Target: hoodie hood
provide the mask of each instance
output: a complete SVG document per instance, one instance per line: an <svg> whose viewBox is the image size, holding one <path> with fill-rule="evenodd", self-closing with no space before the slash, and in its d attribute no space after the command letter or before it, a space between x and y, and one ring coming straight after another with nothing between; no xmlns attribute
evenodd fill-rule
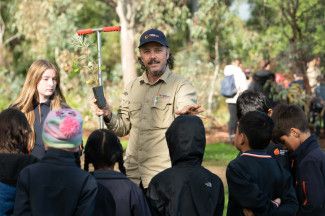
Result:
<svg viewBox="0 0 325 216"><path fill-rule="evenodd" d="M205 129L202 121L199 117L190 115L181 115L175 119L171 125L168 129L166 133L166 138L172 165L173 166L182 162L185 162L193 164L201 164L202 162L204 152L206 143L205 134Z"/></svg>

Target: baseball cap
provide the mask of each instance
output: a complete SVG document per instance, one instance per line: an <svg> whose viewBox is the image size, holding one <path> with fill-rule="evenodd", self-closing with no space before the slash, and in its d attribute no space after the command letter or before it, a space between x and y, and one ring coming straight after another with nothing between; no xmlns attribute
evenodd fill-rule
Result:
<svg viewBox="0 0 325 216"><path fill-rule="evenodd" d="M164 34L164 33L157 29L149 29L142 34L140 38L139 48L145 44L151 42L156 42L164 46L168 47L168 43L166 38Z"/></svg>

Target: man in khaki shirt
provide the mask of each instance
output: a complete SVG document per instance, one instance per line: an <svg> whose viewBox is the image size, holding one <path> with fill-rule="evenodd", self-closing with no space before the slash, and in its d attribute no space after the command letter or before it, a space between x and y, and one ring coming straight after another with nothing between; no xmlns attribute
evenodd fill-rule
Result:
<svg viewBox="0 0 325 216"><path fill-rule="evenodd" d="M160 31L156 29L151 29L141 34L139 47L140 53L140 62L145 71L142 75L130 83L122 95L122 100L117 114L112 114L110 106L100 109L96 106L96 114L104 116L105 125L119 136L124 136L129 134L129 141L125 157L125 165L127 176L133 181L139 185L141 183L144 188L147 188L152 177L167 168L171 166L167 144L165 138L165 132L177 115L188 114L197 114L202 112L202 108L197 104L197 96L194 88L187 80L171 72L173 65L173 60L164 34Z"/></svg>

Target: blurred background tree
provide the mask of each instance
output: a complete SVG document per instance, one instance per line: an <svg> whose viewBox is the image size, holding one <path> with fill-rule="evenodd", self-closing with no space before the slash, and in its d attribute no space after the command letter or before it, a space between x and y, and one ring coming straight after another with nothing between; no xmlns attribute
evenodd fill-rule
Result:
<svg viewBox="0 0 325 216"><path fill-rule="evenodd" d="M92 94L89 80L92 74L96 73L97 52L96 37L92 34L83 39L75 36L78 29L116 25L122 25L122 32L102 33L102 52L105 93L115 109L119 105L121 91L127 83L142 72L137 62L138 50L138 40L142 32L149 28L158 28L165 32L168 38L171 50L175 57L175 72L183 75L190 79L198 90L200 103L207 109L206 115L212 120L210 126L226 124L227 117L224 101L218 91L224 65L236 58L241 58L244 68L256 71L261 60L270 59L276 62L274 71L289 75L296 72L306 73L306 63L315 56L321 57L323 66L325 57L324 0L312 0L308 1L290 0L285 1L277 0L182 0L178 1L172 0L161 1L157 0L54 0L45 1L39 0L0 0L0 92L1 96L0 105L1 110L8 106L16 96L23 83L27 69L33 61L39 58L45 58L57 64L61 71L63 90L69 104L83 113L88 129L97 127L97 119L89 109L89 99ZM277 98L289 97L291 101L296 99L291 93L282 92ZM240 7L236 9L235 5L246 6L244 10ZM246 13L246 19L241 15Z"/></svg>

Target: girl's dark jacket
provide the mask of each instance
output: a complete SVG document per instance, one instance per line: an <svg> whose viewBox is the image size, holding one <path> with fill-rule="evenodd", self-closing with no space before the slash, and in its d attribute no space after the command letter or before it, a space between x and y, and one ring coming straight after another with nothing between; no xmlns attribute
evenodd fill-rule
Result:
<svg viewBox="0 0 325 216"><path fill-rule="evenodd" d="M172 163L172 167L158 174L153 178L148 187L147 196L153 215L184 215L188 216L197 215L207 216L218 215L222 215L224 204L224 190L222 182L220 178L201 166L205 147L205 130L202 121L196 116L190 116L186 115L177 117L166 132L166 138Z"/></svg>
<svg viewBox="0 0 325 216"><path fill-rule="evenodd" d="M16 185L19 173L25 167L29 165L38 161L35 157L24 154L18 154L0 153L0 215L10 215L13 213L14 203L16 191Z"/></svg>
<svg viewBox="0 0 325 216"><path fill-rule="evenodd" d="M150 210L147 203L144 195L140 188L136 184L132 182L122 173L111 170L98 170L93 173L93 176L97 179L98 185L102 185L106 189L112 194L113 201L115 201L116 207L116 215L127 216L150 216ZM107 208L107 204L99 207L103 209ZM101 193L101 189L99 186L98 193ZM112 213L107 215L113 215ZM100 196L97 198L101 199Z"/></svg>

